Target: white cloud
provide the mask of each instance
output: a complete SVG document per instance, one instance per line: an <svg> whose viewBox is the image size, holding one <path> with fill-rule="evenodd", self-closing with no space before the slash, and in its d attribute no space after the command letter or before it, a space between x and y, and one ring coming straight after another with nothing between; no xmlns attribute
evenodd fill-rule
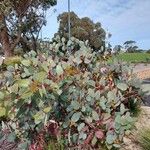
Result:
<svg viewBox="0 0 150 150"><path fill-rule="evenodd" d="M109 26L107 23L108 28L112 30L113 34L112 40L115 42L117 41L124 42L125 40L132 39L136 41L142 41L144 39L149 39L150 41L150 30L149 25L150 27L150 21L149 16L150 18L150 1L146 0L140 1L142 0L137 0L135 4L129 9L126 11L125 11L116 17L111 17L111 23ZM149 49L150 45L147 44L149 43L145 43L145 47L144 44L142 46Z"/></svg>

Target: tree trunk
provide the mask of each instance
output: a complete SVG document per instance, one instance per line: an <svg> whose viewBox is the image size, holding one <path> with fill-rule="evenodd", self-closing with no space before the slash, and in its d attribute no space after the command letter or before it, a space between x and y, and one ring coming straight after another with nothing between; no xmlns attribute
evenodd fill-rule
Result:
<svg viewBox="0 0 150 150"><path fill-rule="evenodd" d="M2 49L4 53L5 57L9 57L12 56L13 53L11 48L11 44L9 39L8 30L6 25L5 18L3 14L0 14L0 20L1 18L0 23L2 26L0 30L0 40L2 45Z"/></svg>
<svg viewBox="0 0 150 150"><path fill-rule="evenodd" d="M23 53L24 51L25 53L31 51L31 46L27 43L30 43L26 40L28 39L24 37L21 37L20 41L22 49L23 49Z"/></svg>
<svg viewBox="0 0 150 150"><path fill-rule="evenodd" d="M10 45L9 36L8 38L7 29L5 28L3 28L0 34L1 38L2 49L4 53L5 57L9 57L12 56L13 53L12 52Z"/></svg>
<svg viewBox="0 0 150 150"><path fill-rule="evenodd" d="M35 38L33 36L32 38L32 51L33 49L36 53L37 51L37 42Z"/></svg>

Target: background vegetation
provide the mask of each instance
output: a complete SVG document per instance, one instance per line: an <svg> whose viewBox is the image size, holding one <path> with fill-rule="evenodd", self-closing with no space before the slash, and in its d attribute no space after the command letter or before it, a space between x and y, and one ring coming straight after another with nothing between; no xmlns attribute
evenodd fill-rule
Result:
<svg viewBox="0 0 150 150"><path fill-rule="evenodd" d="M123 54L119 54L112 57L112 59L116 58L120 60L132 63L150 63L150 54L146 53L121 53Z"/></svg>

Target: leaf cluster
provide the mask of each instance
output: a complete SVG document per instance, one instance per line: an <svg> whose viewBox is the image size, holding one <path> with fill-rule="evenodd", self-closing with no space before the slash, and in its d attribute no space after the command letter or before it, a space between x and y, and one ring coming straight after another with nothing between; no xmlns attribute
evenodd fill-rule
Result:
<svg viewBox="0 0 150 150"><path fill-rule="evenodd" d="M16 140L20 143L18 146L25 150L28 147L32 148L36 146L44 149L50 139L58 140L63 139L65 147L83 149L90 148L95 149L104 145L109 149L114 148L118 148L121 146L123 137L132 127L134 122L134 114L131 110L130 103L139 107L141 102L140 91L141 93L140 82L132 73L132 69L127 64L116 61L112 64L107 64L100 61L99 57L101 57L99 53L93 52L91 48L84 42L74 39L79 45L79 50L71 53L61 53L57 51L57 45L53 43L53 47L49 54L37 53L32 51L22 57L19 61L14 63L11 60L11 63L3 64L1 66L5 65L5 69L0 76L1 80L0 91L0 112L1 122L4 122L14 134ZM4 127L1 127L3 132Z"/></svg>

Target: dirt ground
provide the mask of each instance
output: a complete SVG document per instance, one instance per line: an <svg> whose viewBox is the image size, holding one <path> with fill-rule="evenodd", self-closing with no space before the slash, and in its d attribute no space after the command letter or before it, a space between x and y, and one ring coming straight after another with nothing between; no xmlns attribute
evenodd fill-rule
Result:
<svg viewBox="0 0 150 150"><path fill-rule="evenodd" d="M147 96L145 101L148 101L149 102L147 106L143 106L141 108L141 113L135 125L135 128L134 128L129 136L124 137L124 144L122 148L120 149L123 150L142 150L142 149L139 144L138 141L139 134L143 129L150 128L150 107L147 107L150 106L150 96ZM146 84L150 84L150 64L147 65L143 64L138 64L136 65L135 65L133 70L134 72L135 73L136 73L139 78L143 79L143 82L146 82Z"/></svg>
<svg viewBox="0 0 150 150"><path fill-rule="evenodd" d="M150 64L145 64L141 63L139 64L133 65L134 67L134 72L138 72L146 70L150 70Z"/></svg>
<svg viewBox="0 0 150 150"><path fill-rule="evenodd" d="M138 64L136 65L132 65L134 66L133 70L134 74L135 72L139 78L144 79L150 78L150 64L145 65L147 64Z"/></svg>
<svg viewBox="0 0 150 150"><path fill-rule="evenodd" d="M139 134L143 129L150 128L150 107L142 106L141 109L141 113L138 119L138 120L135 125L135 128L132 130L131 135L124 137L124 146L120 149L123 150L142 150L142 149L139 144L138 141Z"/></svg>

